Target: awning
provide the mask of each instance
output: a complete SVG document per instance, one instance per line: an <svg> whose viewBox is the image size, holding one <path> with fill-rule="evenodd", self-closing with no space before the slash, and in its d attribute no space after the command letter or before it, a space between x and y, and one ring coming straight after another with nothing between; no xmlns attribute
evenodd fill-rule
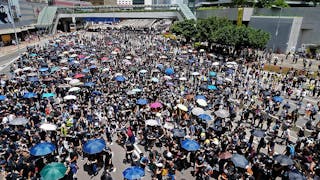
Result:
<svg viewBox="0 0 320 180"><path fill-rule="evenodd" d="M14 29L12 28L8 29L0 29L0 35L7 34L11 34L15 33ZM20 28L16 28L16 32L18 33L22 31L21 30Z"/></svg>

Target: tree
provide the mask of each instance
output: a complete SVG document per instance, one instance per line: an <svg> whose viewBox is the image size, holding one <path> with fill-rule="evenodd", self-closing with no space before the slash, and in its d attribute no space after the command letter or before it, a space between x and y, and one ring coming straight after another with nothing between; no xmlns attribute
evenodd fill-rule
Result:
<svg viewBox="0 0 320 180"><path fill-rule="evenodd" d="M286 2L285 0L274 0L271 4L271 6L275 6L285 8L285 7L289 7L289 6Z"/></svg>
<svg viewBox="0 0 320 180"><path fill-rule="evenodd" d="M180 21L173 24L175 25L171 26L171 30L172 32L178 34L176 35L181 35L185 37L188 43L192 38L194 38L197 33L196 22L193 20L186 20L184 21Z"/></svg>
<svg viewBox="0 0 320 180"><path fill-rule="evenodd" d="M211 38L210 38L213 42L218 43L224 45L234 46L238 43L239 39L239 37L237 33L236 29L234 25L230 25L221 28L211 34Z"/></svg>

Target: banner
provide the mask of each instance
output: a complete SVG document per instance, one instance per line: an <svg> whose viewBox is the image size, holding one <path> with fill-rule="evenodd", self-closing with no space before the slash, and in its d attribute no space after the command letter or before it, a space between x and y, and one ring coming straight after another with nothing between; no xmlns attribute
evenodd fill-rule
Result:
<svg viewBox="0 0 320 180"><path fill-rule="evenodd" d="M237 25L240 26L242 25L243 15L244 12L244 8L238 8L238 12Z"/></svg>

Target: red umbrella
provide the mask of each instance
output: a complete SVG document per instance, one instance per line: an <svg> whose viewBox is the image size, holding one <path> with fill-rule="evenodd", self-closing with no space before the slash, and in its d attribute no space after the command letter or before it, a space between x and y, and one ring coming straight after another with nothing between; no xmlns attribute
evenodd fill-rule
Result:
<svg viewBox="0 0 320 180"><path fill-rule="evenodd" d="M219 156L220 159L230 159L232 156L233 155L229 152L222 152Z"/></svg>
<svg viewBox="0 0 320 180"><path fill-rule="evenodd" d="M73 77L75 78L79 79L77 78L81 78L85 77L85 75L80 73L78 74L77 74Z"/></svg>

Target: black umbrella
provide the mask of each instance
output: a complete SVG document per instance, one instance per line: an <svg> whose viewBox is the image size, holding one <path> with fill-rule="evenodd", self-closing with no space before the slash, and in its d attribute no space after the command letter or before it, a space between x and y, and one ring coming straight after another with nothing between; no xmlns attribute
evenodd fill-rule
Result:
<svg viewBox="0 0 320 180"><path fill-rule="evenodd" d="M274 160L280 164L280 165L285 166L289 166L294 164L293 160L289 157L285 155L278 155L276 156L275 156Z"/></svg>
<svg viewBox="0 0 320 180"><path fill-rule="evenodd" d="M266 135L265 131L263 130L255 129L252 134L253 136L260 137L265 137Z"/></svg>
<svg viewBox="0 0 320 180"><path fill-rule="evenodd" d="M182 129L173 129L173 136L176 137L182 138L183 137L186 135L184 130Z"/></svg>

